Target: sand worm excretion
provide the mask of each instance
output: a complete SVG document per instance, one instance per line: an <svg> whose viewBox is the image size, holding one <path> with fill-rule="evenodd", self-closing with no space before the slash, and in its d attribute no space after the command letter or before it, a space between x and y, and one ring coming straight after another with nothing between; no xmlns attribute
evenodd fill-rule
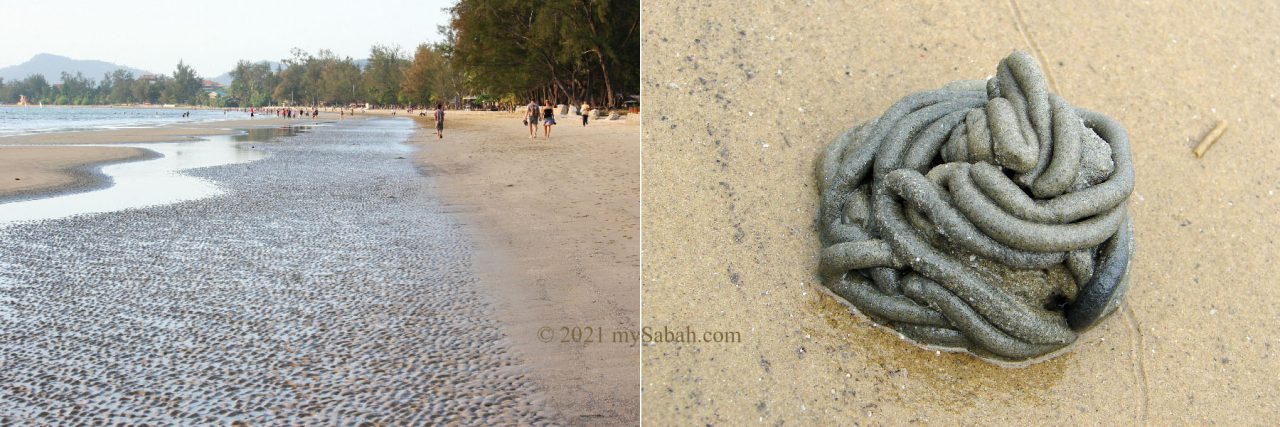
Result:
<svg viewBox="0 0 1280 427"><path fill-rule="evenodd" d="M1127 133L1121 124L1102 114L1074 107L1048 90L1042 70L1028 54L1015 51L1001 62L995 76L983 81L957 81L937 90L912 94L897 102L882 115L842 134L822 153L817 174L821 193L822 275L825 286L865 314L916 342L936 347L964 349L983 357L1008 361L1032 360L1061 349L1117 307L1128 285L1127 270L1133 250L1133 231L1126 203L1135 183Z"/></svg>

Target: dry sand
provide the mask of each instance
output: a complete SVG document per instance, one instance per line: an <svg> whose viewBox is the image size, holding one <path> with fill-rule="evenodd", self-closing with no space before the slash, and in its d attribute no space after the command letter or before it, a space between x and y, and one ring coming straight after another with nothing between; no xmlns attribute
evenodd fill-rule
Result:
<svg viewBox="0 0 1280 427"><path fill-rule="evenodd" d="M644 241L644 326L741 332L740 344L658 344L644 347L643 407L645 424L1001 424L1260 424L1273 422L1280 400L1280 269L1276 233L1280 225L1280 151L1273 136L1280 133L1277 78L1280 8L1264 4L1111 3L1048 6L1019 2L884 5L743 3L718 0L696 5L667 1L644 1ZM915 347L859 318L819 288L814 161L820 149L852 125L880 114L900 97L960 79L985 78L1013 48L1032 52L1044 65L1054 89L1075 105L1103 112L1125 123L1132 139L1138 183L1130 205L1137 232L1137 255L1131 267L1132 286L1122 309L1082 337L1071 352L1021 370L1001 368L962 354L940 354ZM1190 151L1220 118L1231 126L1202 160Z"/></svg>
<svg viewBox="0 0 1280 427"><path fill-rule="evenodd" d="M445 203L458 212L475 240L476 275L495 298L496 314L529 367L528 374L546 390L546 403L573 425L634 425L639 421L640 347L634 343L614 342L614 333L638 331L640 298L639 281L639 118L615 121L599 120L584 128L577 117L565 117L553 128L551 140L530 138L515 113L449 111L443 140L436 138L433 120L423 119L412 141L419 149L415 157ZM562 327L601 330L604 342L586 343L586 336L566 343Z"/></svg>
<svg viewBox="0 0 1280 427"><path fill-rule="evenodd" d="M66 144L101 144L190 141L206 136L231 134L238 129L292 125L308 125L341 119L337 114L322 113L320 117L313 119L282 119L268 116L253 119L174 124L158 127L46 133L0 137L0 198L56 191L70 191L95 186L100 178L91 173L94 168L110 163L138 160L155 154L143 149L124 147L57 147ZM11 145L51 145L48 147L15 147Z"/></svg>

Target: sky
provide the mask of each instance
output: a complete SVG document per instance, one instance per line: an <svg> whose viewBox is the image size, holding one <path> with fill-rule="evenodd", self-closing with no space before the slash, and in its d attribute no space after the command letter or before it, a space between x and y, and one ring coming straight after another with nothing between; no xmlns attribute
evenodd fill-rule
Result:
<svg viewBox="0 0 1280 427"><path fill-rule="evenodd" d="M214 77L231 70L238 60L279 60L290 57L290 49L298 47L313 53L322 48L330 49L340 57L366 58L373 44L399 45L409 56L419 43L443 40L436 27L449 24L449 14L442 10L455 4L457 0L264 0L254 1L232 0L210 1L172 0L115 1L89 0L0 0L0 67L22 63L39 53L49 53L77 59L95 59L161 73L172 73L181 58L203 77Z"/></svg>

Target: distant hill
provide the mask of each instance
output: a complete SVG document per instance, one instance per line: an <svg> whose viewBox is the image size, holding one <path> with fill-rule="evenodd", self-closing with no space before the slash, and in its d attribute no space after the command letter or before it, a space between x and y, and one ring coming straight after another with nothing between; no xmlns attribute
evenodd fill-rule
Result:
<svg viewBox="0 0 1280 427"><path fill-rule="evenodd" d="M213 81L228 87L231 84L233 79L230 71L227 72L209 79ZM367 64L368 59L356 59L354 63L363 70ZM270 63L273 71L280 67L282 64L277 61L265 61Z"/></svg>
<svg viewBox="0 0 1280 427"><path fill-rule="evenodd" d="M210 78L208 79L220 84L224 86L229 86L233 80L229 71L218 76Z"/></svg>
<svg viewBox="0 0 1280 427"><path fill-rule="evenodd" d="M232 83L233 79L231 75L231 70L224 73L214 77L205 77L224 86L228 86ZM274 71L282 65L281 62L275 61L256 61L253 63L262 62L266 62L270 64L272 71Z"/></svg>
<svg viewBox="0 0 1280 427"><path fill-rule="evenodd" d="M102 79L104 73L109 73L119 69L124 69L133 73L135 77L152 73L148 71L98 60L79 60L52 54L42 53L21 64L0 68L0 77L7 81L20 80L34 74L43 74L47 81L52 84L61 82L61 73L65 71L73 75L78 72L95 81Z"/></svg>

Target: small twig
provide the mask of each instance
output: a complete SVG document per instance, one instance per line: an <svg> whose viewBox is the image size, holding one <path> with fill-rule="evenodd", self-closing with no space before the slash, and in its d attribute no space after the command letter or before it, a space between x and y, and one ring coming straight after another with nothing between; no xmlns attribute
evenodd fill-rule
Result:
<svg viewBox="0 0 1280 427"><path fill-rule="evenodd" d="M1194 150L1194 152L1197 158L1201 158L1208 149L1218 140L1225 130L1227 126L1227 122L1224 120L1220 120L1214 129L1198 144Z"/></svg>

